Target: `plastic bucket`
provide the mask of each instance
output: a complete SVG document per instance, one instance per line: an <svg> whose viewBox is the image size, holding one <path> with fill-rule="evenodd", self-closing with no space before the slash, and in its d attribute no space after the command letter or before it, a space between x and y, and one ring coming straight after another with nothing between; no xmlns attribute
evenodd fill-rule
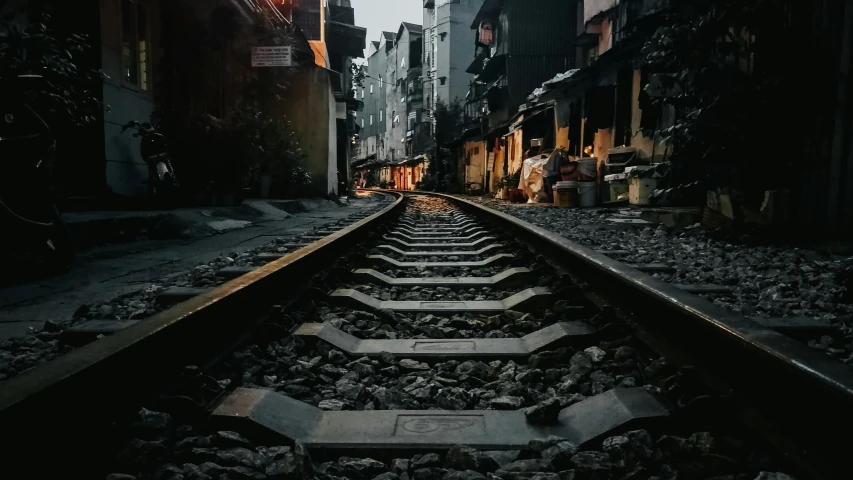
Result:
<svg viewBox="0 0 853 480"><path fill-rule="evenodd" d="M579 199L579 203L581 207L595 207L597 204L597 190L598 184L595 182L580 182L578 187Z"/></svg>
<svg viewBox="0 0 853 480"><path fill-rule="evenodd" d="M571 207L578 206L579 202L578 186L578 182L571 181L565 182L558 182L554 188L554 204L558 206Z"/></svg>
<svg viewBox="0 0 853 480"><path fill-rule="evenodd" d="M578 167L580 181L598 181L598 160L594 157L589 158L583 158L578 161Z"/></svg>

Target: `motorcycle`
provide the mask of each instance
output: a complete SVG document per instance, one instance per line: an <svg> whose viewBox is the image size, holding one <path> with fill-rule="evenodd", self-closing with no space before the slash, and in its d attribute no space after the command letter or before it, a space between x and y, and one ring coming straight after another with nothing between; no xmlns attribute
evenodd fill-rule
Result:
<svg viewBox="0 0 853 480"><path fill-rule="evenodd" d="M49 268L62 271L70 267L74 260L75 254L72 240L56 204L51 187L56 150L56 140L45 120L29 105L22 91L38 91L43 78L37 75L23 75L12 78L0 79L0 167L0 220L5 234L0 237L0 247L5 254L22 261L27 268L45 262Z"/></svg>
<svg viewBox="0 0 853 480"><path fill-rule="evenodd" d="M142 158L148 166L148 192L154 197L167 202L174 202L179 186L168 150L168 145L165 138L151 123L145 122L132 121L122 127L121 132L123 133L131 128L135 129L134 138L141 138L140 151Z"/></svg>

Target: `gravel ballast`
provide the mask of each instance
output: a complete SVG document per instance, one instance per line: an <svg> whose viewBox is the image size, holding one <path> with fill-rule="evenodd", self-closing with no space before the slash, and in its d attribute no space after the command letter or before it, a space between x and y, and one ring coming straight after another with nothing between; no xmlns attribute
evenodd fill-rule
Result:
<svg viewBox="0 0 853 480"><path fill-rule="evenodd" d="M653 273L654 277L670 283L689 285L717 285L731 288L731 294L706 294L702 296L723 307L749 317L808 317L828 322L836 327L835 333L810 341L809 345L853 366L853 304L846 301L847 290L838 280L838 274L847 266L844 259L817 251L776 245L747 245L732 239L722 239L717 233L698 226L676 229L658 225L622 228L616 228L607 220L621 212L615 208L570 209L547 206L514 205L484 197L465 197L471 200L553 232L589 248L600 251L623 251L628 253L613 256L619 261L632 264L660 264L672 267L675 273Z"/></svg>

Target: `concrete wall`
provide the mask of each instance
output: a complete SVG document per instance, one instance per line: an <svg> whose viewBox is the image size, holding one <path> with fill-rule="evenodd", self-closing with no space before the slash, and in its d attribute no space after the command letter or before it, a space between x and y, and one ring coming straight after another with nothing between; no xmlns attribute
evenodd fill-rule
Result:
<svg viewBox="0 0 853 480"><path fill-rule="evenodd" d="M322 196L337 191L337 179L336 104L328 72L314 66L302 66L293 69L287 79L288 85L286 101L282 102L278 108L280 112L288 118L304 152L307 156L302 166L311 174L315 193Z"/></svg>
<svg viewBox="0 0 853 480"><path fill-rule="evenodd" d="M360 139L363 147L358 158L364 158L374 153L381 159L385 158L385 152L376 150L384 143L387 119L386 110L386 98L388 85L387 78L387 57L385 49L385 42L383 41L378 50L371 47L372 53L368 59L366 70L366 77L364 81L364 109L359 114L358 120L360 125L362 117L365 121L365 126L360 135ZM373 114L373 125L370 125L370 118ZM362 92L357 92L360 99Z"/></svg>
<svg viewBox="0 0 853 480"><path fill-rule="evenodd" d="M147 167L140 156L139 149L140 139L134 138L130 132L120 133L121 126L132 120L148 121L154 109L153 93L140 90L136 87L123 82L121 72L122 0L101 0L100 5L103 72L108 76L104 83L104 103L110 106L110 111L105 111L104 118L106 169L106 185L115 193L128 196L143 195L147 189L145 182L148 176ZM146 2L149 7L149 16L152 29L150 37L153 43L151 47L152 55L159 50L157 43L159 37L157 1ZM149 60L150 86L154 84L157 61L156 57Z"/></svg>
<svg viewBox="0 0 853 480"><path fill-rule="evenodd" d="M424 84L424 98L430 97L430 102L426 108L433 111L437 98L449 104L455 99L463 101L467 94L472 76L465 71L475 57L475 42L476 32L469 27L485 0L459 0L454 3L436 1L435 14L435 26L433 27L433 15L431 9L424 9L425 49L433 47L425 42L427 38L435 40L434 67L432 78ZM441 77L445 78L445 84L441 86ZM427 29L431 30L428 34Z"/></svg>
<svg viewBox="0 0 853 480"><path fill-rule="evenodd" d="M459 3L449 4L451 11L449 35L445 42L449 44L447 49L450 59L449 64L447 97L441 97L450 102L456 99L463 101L467 94L472 77L466 70L475 57L475 44L476 32L469 28L485 0L460 0Z"/></svg>
<svg viewBox="0 0 853 480"><path fill-rule="evenodd" d="M665 154L666 146L659 141L655 143L653 138L650 138L638 133L640 128L642 113L639 104L639 95L642 87L641 82L641 71L635 71L633 79L632 98L632 114L631 131L635 134L631 139L631 145L638 148L640 157L652 159L654 161L660 161Z"/></svg>
<svg viewBox="0 0 853 480"><path fill-rule="evenodd" d="M320 193L337 195L339 190L338 185L338 162L337 153L338 149L337 126L337 102L334 95L334 90L329 77L326 71L320 71L326 77L327 90L328 118L327 122L328 126L327 132L328 140L328 146L326 158L326 188ZM314 180L315 186L321 185L323 173L320 173L318 178ZM339 173L346 179L348 174L347 170ZM322 160L322 152L317 154L318 162Z"/></svg>
<svg viewBox="0 0 853 480"><path fill-rule="evenodd" d="M484 186L486 169L486 146L483 141L477 140L466 142L465 147L466 157L468 160L465 172L465 183L478 183Z"/></svg>
<svg viewBox="0 0 853 480"><path fill-rule="evenodd" d="M413 34L404 27L400 36L389 53L387 59L386 78L388 82L386 90L386 115L385 158L392 160L399 160L406 157L406 137L408 110L404 94L404 86L411 63L410 52L410 42L420 38L420 34ZM399 121L395 124L394 120L395 116L399 116ZM402 62L405 57L405 64Z"/></svg>

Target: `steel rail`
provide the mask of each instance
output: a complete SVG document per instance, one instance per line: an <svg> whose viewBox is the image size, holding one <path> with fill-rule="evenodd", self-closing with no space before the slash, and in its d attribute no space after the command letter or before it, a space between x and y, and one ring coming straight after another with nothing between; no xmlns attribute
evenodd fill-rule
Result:
<svg viewBox="0 0 853 480"><path fill-rule="evenodd" d="M445 199L521 241L556 263L616 310L626 312L630 320L648 333L651 341L667 356L683 364L696 366L706 382L738 405L742 418L784 452L791 452L799 465L822 478L835 478L849 473L849 443L838 440L838 432L850 432L853 422L853 369L848 366L793 339L631 267L549 231L509 215L459 197L428 192L416 193Z"/></svg>
<svg viewBox="0 0 853 480"><path fill-rule="evenodd" d="M56 468L58 472L74 472L81 466L94 461L88 440L110 431L109 422L126 414L128 405L138 405L158 389L172 382L186 365L197 365L248 335L266 316L272 305L279 304L288 297L297 297L305 291L308 278L328 267L336 258L376 230L377 225L393 218L404 210L403 195L390 193L397 197L390 206L335 233L227 283L206 294L190 299L116 334L98 340L17 376L0 386L0 447L6 459L39 459L32 466L42 471ZM49 457L62 462L43 461Z"/></svg>

